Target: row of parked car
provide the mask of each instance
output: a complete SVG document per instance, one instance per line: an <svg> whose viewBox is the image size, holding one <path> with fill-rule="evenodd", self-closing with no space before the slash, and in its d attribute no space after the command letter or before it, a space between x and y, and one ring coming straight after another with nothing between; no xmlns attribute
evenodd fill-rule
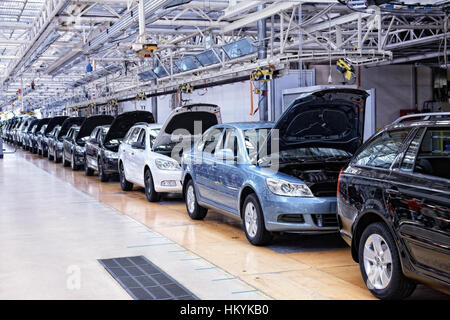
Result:
<svg viewBox="0 0 450 320"><path fill-rule="evenodd" d="M301 96L291 104L276 123L221 123L220 109L217 105L197 104L176 108L162 125L155 124L152 113L144 111L128 112L115 117L101 115L84 118L55 117L50 119L23 118L10 121L3 131L4 139L74 169L84 168L86 176L97 173L103 183L115 174L119 174L121 189L129 191L136 185L144 187L149 202L158 202L162 193L182 193L185 200L187 212L192 219L205 219L209 208L243 221L246 238L254 245L268 245L275 233L323 234L340 232L343 238L351 247L353 259L360 264L361 273L370 291L377 297L387 299L404 298L411 294L419 281L449 292L450 280L450 130L449 113L418 115L401 119L383 129L363 144L364 111L367 92L354 89L328 89Z"/></svg>

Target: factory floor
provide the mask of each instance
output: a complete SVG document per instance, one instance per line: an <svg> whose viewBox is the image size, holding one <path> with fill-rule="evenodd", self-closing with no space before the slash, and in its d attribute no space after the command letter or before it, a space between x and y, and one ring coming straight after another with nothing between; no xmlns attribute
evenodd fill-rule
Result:
<svg viewBox="0 0 450 320"><path fill-rule="evenodd" d="M14 153L7 153L0 161L0 299L129 299L133 298L103 266L98 259L143 256L162 270L196 297L202 299L374 299L363 283L358 266L352 259L348 248L338 236L302 236L294 235L278 237L270 247L254 247L248 243L240 223L210 211L205 221L193 221L187 216L184 204L180 197L170 195L155 205L147 202L143 190L138 188L131 192L123 193L118 182L101 183L96 176L86 177L83 171L76 172L36 155L18 150ZM420 285L410 299L448 299L450 297Z"/></svg>

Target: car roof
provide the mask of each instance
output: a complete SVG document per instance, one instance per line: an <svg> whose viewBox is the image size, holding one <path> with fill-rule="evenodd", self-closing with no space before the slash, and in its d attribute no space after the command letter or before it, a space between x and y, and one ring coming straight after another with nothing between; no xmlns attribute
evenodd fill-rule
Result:
<svg viewBox="0 0 450 320"><path fill-rule="evenodd" d="M146 127L150 129L160 129L162 128L162 124L151 123L147 123L143 122L141 123L136 123L133 127L141 126Z"/></svg>
<svg viewBox="0 0 450 320"><path fill-rule="evenodd" d="M406 122L396 123L391 124L385 127L387 128L384 129L389 130L407 128L415 127L432 126L449 126L450 128L450 118L449 120L437 119L431 119L429 120L414 120Z"/></svg>

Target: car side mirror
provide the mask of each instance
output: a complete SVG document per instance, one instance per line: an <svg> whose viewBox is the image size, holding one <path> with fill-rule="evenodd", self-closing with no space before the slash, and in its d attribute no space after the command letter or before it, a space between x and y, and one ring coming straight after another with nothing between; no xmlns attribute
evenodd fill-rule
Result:
<svg viewBox="0 0 450 320"><path fill-rule="evenodd" d="M144 143L140 142L136 142L132 143L131 147L134 149L138 149L143 150L145 149L145 147Z"/></svg>
<svg viewBox="0 0 450 320"><path fill-rule="evenodd" d="M233 150L229 149L222 149L224 150L219 150L219 151L215 153L216 160L229 162L233 162L236 161L237 157L234 156L234 154Z"/></svg>

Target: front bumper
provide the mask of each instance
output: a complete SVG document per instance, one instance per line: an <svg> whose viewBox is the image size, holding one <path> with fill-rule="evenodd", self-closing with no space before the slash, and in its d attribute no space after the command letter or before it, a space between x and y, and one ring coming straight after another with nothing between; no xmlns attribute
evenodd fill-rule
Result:
<svg viewBox="0 0 450 320"><path fill-rule="evenodd" d="M75 152L74 155L75 165L79 166L84 165L85 161L85 158L84 153L79 153Z"/></svg>
<svg viewBox="0 0 450 320"><path fill-rule="evenodd" d="M118 158L106 157L105 156L103 162L103 166L104 172L105 172L109 174L117 174L119 173L118 168Z"/></svg>
<svg viewBox="0 0 450 320"><path fill-rule="evenodd" d="M307 198L278 196L273 194L269 191L271 193L263 197L261 205L265 216L267 230L275 232L310 233L337 233L339 230L336 205L337 201L335 197L325 197L321 198L317 197Z"/></svg>
<svg viewBox="0 0 450 320"><path fill-rule="evenodd" d="M152 174L154 186L156 192L167 193L182 193L182 184L181 180L182 172L181 170L173 171L153 169Z"/></svg>

